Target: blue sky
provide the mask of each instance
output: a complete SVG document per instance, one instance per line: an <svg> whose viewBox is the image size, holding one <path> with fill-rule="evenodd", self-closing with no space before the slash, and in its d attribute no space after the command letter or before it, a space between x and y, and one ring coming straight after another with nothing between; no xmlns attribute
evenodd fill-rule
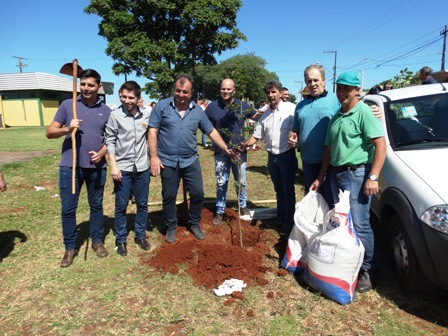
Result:
<svg viewBox="0 0 448 336"><path fill-rule="evenodd" d="M241 42L238 48L217 56L217 60L224 60L234 55L252 52L266 60L268 70L276 72L284 86L296 95L303 85L303 70L307 65L318 62L326 67L327 73L327 89L332 92L333 64L337 54L337 74L345 70L358 71L363 76L365 89L387 79L392 78L405 68L415 71L426 65L436 70L441 70L443 40L440 34L448 23L448 0L382 0L357 2L345 0L323 0L317 1L285 0L279 2L264 0L243 0L243 6L238 15L238 27L248 38L247 42ZM115 76L111 70L113 60L104 53L107 42L97 34L100 17L84 14L83 10L88 4L89 0L48 0L44 1L22 0L3 4L0 14L1 44L0 73L10 73L19 72L17 55L28 59L22 61L28 66L23 71L57 74L62 65L77 58L81 67L97 69L105 81L115 82L115 92L124 81L124 76ZM118 103L118 95L107 96L108 103ZM127 76L143 85L148 80ZM145 104L151 100L144 94Z"/></svg>

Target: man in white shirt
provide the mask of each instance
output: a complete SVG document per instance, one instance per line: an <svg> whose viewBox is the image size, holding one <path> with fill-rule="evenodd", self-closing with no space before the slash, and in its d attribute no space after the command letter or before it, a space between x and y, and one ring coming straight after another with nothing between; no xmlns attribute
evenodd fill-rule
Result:
<svg viewBox="0 0 448 336"><path fill-rule="evenodd" d="M289 132L292 127L294 116L295 108L294 104L282 101L282 86L280 82L276 81L270 81L265 85L265 89L269 103L269 107L260 118L254 132L253 136L245 142L245 146L250 147L259 140L263 140L266 144L266 149L268 153L268 171L275 188L277 203L277 217L281 225L279 231L282 240L287 240L294 224L295 198L295 191L294 187L295 179L295 174L298 165L295 150L288 145Z"/></svg>

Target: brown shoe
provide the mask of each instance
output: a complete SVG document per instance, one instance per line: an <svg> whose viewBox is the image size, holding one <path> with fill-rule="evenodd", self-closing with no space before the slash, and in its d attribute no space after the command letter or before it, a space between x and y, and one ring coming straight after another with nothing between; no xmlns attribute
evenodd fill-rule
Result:
<svg viewBox="0 0 448 336"><path fill-rule="evenodd" d="M64 256L63 257L60 263L60 267L67 267L71 265L75 256L77 255L78 251L76 250L65 250Z"/></svg>
<svg viewBox="0 0 448 336"><path fill-rule="evenodd" d="M240 208L240 214L241 216L245 216L252 217L250 210L246 207L242 207L244 208Z"/></svg>
<svg viewBox="0 0 448 336"><path fill-rule="evenodd" d="M102 258L107 256L108 254L108 253L103 243L99 242L97 243L93 243L92 246L93 250L95 251L98 257Z"/></svg>
<svg viewBox="0 0 448 336"><path fill-rule="evenodd" d="M216 214L214 218L213 219L213 225L218 226L222 224L223 218L223 214Z"/></svg>

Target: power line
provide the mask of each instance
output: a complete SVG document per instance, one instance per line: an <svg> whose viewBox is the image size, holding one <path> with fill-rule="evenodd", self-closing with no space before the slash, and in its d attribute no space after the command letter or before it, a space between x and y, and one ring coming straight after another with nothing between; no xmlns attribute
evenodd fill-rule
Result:
<svg viewBox="0 0 448 336"><path fill-rule="evenodd" d="M383 26L401 16L405 13L411 10L420 4L418 3L413 6L407 7L406 6L409 2L409 0L402 0L394 4L391 8L387 9L369 22L363 26L357 29L358 33L353 34L335 43L335 49L341 48L340 46L351 42L356 39L362 38L372 31L376 31L379 27Z"/></svg>
<svg viewBox="0 0 448 336"><path fill-rule="evenodd" d="M411 56L419 52L441 40L440 36L413 47L412 49L408 49L401 52L397 54L391 55L390 57L382 59L374 58L376 59L367 58L362 61L355 64L339 68L343 69L348 70L355 67L361 65L359 64L365 63L364 69L376 69L381 66L383 66L388 63L410 57ZM399 50L412 43L408 43L404 45L382 55L385 56L395 51ZM373 62L364 62L367 60Z"/></svg>
<svg viewBox="0 0 448 336"><path fill-rule="evenodd" d="M408 51L404 51L404 52L394 57L383 61L374 68L377 68L387 63L409 57L434 44L440 40L441 38L439 37L435 39Z"/></svg>

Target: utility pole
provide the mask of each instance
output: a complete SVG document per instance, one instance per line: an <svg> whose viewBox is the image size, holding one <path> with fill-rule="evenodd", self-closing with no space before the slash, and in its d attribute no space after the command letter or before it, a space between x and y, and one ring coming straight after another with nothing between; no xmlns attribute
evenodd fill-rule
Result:
<svg viewBox="0 0 448 336"><path fill-rule="evenodd" d="M289 84L292 85L296 83L300 83L301 85L299 92L300 91L303 89L303 83L305 82L301 81L294 81Z"/></svg>
<svg viewBox="0 0 448 336"><path fill-rule="evenodd" d="M331 50L324 51L326 50L322 51L325 53L334 53L334 59L333 76L333 93L335 92L336 84L336 73L337 55L337 51Z"/></svg>
<svg viewBox="0 0 448 336"><path fill-rule="evenodd" d="M22 61L23 60L28 60L28 59L23 57L17 56L12 56L13 58L17 58L19 63L17 66L19 67L20 71L21 74L23 68L28 66L27 64L23 64Z"/></svg>
<svg viewBox="0 0 448 336"><path fill-rule="evenodd" d="M444 30L444 31L441 32L440 35L444 35L443 42L442 58L441 69L442 71L445 70L445 62L446 44L446 39L448 30L448 26L446 24Z"/></svg>

